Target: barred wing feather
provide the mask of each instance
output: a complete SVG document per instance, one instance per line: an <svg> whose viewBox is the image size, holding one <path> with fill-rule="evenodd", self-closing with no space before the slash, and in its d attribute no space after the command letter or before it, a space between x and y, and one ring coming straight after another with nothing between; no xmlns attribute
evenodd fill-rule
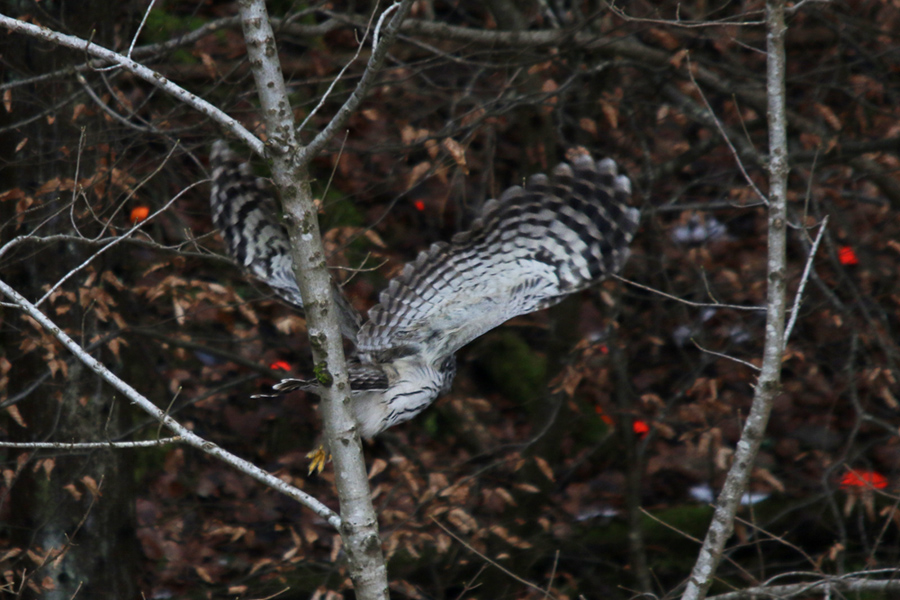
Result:
<svg viewBox="0 0 900 600"><path fill-rule="evenodd" d="M419 353L426 360L449 356L477 337L513 317L548 307L620 270L628 256L628 246L638 226L639 210L627 206L631 193L628 177L618 175L615 163L608 159L597 162L584 154L555 168L551 177L535 174L523 187L509 188L499 199L487 202L482 216L470 230L456 235L450 243L437 243L408 265L380 296L380 303L369 311L369 320L362 328L357 342L361 358L378 362Z"/></svg>
<svg viewBox="0 0 900 600"><path fill-rule="evenodd" d="M270 286L284 300L302 309L303 303L293 270L289 238L286 228L279 219L280 208L272 196L264 179L256 177L251 173L249 164L238 159L223 140L213 143L210 159L212 171L211 210L214 224L222 234L230 255L255 276ZM355 340L361 320L339 287L333 283L333 293L340 315L342 333L351 340Z"/></svg>

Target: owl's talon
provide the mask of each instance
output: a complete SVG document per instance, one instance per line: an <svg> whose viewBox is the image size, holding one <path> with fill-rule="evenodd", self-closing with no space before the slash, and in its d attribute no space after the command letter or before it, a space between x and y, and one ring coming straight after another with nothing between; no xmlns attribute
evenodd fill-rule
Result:
<svg viewBox="0 0 900 600"><path fill-rule="evenodd" d="M314 471L320 474L324 469L326 463L332 459L331 454L326 451L323 445L320 445L305 455L311 461L309 468L308 475L312 475Z"/></svg>

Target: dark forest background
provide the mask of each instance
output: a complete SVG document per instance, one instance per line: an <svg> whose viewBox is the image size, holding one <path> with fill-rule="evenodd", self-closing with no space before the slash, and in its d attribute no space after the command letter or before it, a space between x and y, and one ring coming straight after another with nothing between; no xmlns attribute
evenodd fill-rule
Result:
<svg viewBox="0 0 900 600"><path fill-rule="evenodd" d="M346 129L312 164L330 265L357 309L368 310L387 281L420 251L468 226L486 200L535 173L553 168L573 146L613 158L630 177L644 218L623 277L641 286L611 280L550 310L514 320L463 349L454 390L417 418L365 446L394 596L416 598L630 598L647 591L665 598L688 575L752 398L764 333L765 303L766 212L752 186L766 192L765 4L759 1L621 2L418 1L371 92ZM223 133L201 115L126 72L84 66L87 56L4 31L0 43L0 277L34 302L50 291L40 308L116 373L193 430L336 507L331 469L308 477L306 456L321 431L312 394L257 400L284 372L312 373L303 319L228 259L209 218L208 152ZM792 303L821 223L828 218L787 348L782 388L714 595L763 583L897 567L900 552L900 6L889 0L798 3L789 11L787 92L790 142L789 283ZM348 588L338 535L317 516L206 455L171 444L155 448L69 452L0 449L0 589L13 598L336 598ZM0 439L15 441L149 440L161 436L159 424L130 407L27 317L0 305ZM133 57L260 132L261 122L234 1L170 0L156 2L138 38ZM313 134L324 126L356 85L370 46L358 53L372 2L268 2L295 112ZM23 1L6 3L2 12L127 53L147 2ZM141 229L53 287L107 242L140 223Z"/></svg>

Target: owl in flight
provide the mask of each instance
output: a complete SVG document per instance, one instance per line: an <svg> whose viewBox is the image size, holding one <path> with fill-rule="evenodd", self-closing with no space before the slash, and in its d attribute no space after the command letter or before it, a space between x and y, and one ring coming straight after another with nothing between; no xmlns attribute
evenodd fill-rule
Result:
<svg viewBox="0 0 900 600"><path fill-rule="evenodd" d="M370 438L417 415L449 389L456 371L455 353L474 339L514 317L549 307L621 270L639 221L639 210L629 206L631 184L611 159L596 161L586 154L577 154L555 168L550 177L540 173L529 178L524 187L514 186L484 205L481 215L468 230L455 235L450 242L435 243L393 279L363 322L336 284L332 290L339 311L342 331L356 349L348 358L353 410L362 437ZM280 211L264 180L251 174L248 164L238 160L223 140L213 145L211 206L214 224L222 232L230 255L288 302L302 309L302 300L293 273L287 231L279 219ZM295 389L316 390L315 382L286 378L274 388L283 392Z"/></svg>

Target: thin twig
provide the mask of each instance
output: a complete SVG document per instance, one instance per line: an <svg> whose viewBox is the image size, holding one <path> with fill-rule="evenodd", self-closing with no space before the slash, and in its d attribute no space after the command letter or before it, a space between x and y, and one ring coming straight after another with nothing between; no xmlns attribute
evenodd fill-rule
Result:
<svg viewBox="0 0 900 600"><path fill-rule="evenodd" d="M82 263L68 272L53 285L34 305L39 306L48 298L66 281L78 272L85 268L98 257L118 244L135 232L148 222L169 208L173 203L199 183L193 183L185 188L171 199L161 208L150 215L145 219L135 224L131 229L120 236L111 239L109 243L98 250Z"/></svg>
<svg viewBox="0 0 900 600"><path fill-rule="evenodd" d="M700 303L687 300L666 293L659 290L622 277L613 273L611 277L629 285L640 288L653 293L678 302L697 308L705 308L730 309L747 311L762 312L766 311L766 307L758 306L749 306L717 303Z"/></svg>
<svg viewBox="0 0 900 600"><path fill-rule="evenodd" d="M694 20L681 20L680 15L675 19L658 19L638 17L634 17L625 13L623 9L616 7L614 1L606 4L609 10L624 20L639 23L655 24L689 29L694 28L719 27L727 26L731 27L738 26L756 26L764 24L765 20L739 20L751 16L763 15L764 11L758 10L750 11L726 17L722 19Z"/></svg>
<svg viewBox="0 0 900 600"><path fill-rule="evenodd" d="M315 498L265 471L253 464L223 449L212 442L197 435L166 414L131 386L114 374L87 352L36 307L5 282L0 279L0 291L10 299L17 307L36 321L48 332L58 340L84 364L123 395L132 403L154 417L190 445L217 458L270 487L296 500L326 520L336 529L340 529L342 521L338 515Z"/></svg>
<svg viewBox="0 0 900 600"><path fill-rule="evenodd" d="M156 0L151 0L148 5L145 11L141 21L137 29L134 34L133 38L128 50L127 56L130 60L134 49L138 38L145 24L154 5Z"/></svg>
<svg viewBox="0 0 900 600"><path fill-rule="evenodd" d="M784 337L784 347L786 350L790 336L798 317L800 305L802 302L802 297L812 266L816 252L826 230L828 219L827 214L821 223L819 231L809 253L795 298L789 321L786 327Z"/></svg>
<svg viewBox="0 0 900 600"><path fill-rule="evenodd" d="M128 127L144 133L156 133L156 131L151 127L136 124L130 121L107 105L96 93L81 73L76 73L76 79L90 98L91 98L98 107L116 121Z"/></svg>
<svg viewBox="0 0 900 600"><path fill-rule="evenodd" d="M699 350L705 353L731 360L748 367L758 372L762 369L759 367L751 363L729 355L706 349L701 346L692 338L691 341Z"/></svg>
<svg viewBox="0 0 900 600"><path fill-rule="evenodd" d="M474 548L450 530L444 525L438 521L435 517L431 517L432 521L471 552L475 554L510 577L523 584L533 589L545 594L545 597L556 598L547 590L543 589L536 585L522 578L486 556Z"/></svg>
<svg viewBox="0 0 900 600"><path fill-rule="evenodd" d="M895 578L878 580L871 580L860 577L855 573L839 577L822 577L819 581L774 586L766 584L733 592L711 596L709 600L754 600L764 598L779 599L783 600L797 596L815 594L817 598L828 589L834 592L853 592L857 593L870 592L883 594L900 591L900 581ZM897 570L893 568L891 571L896 574Z"/></svg>
<svg viewBox="0 0 900 600"><path fill-rule="evenodd" d="M338 73L332 80L329 86L322 95L318 103L310 112L297 128L297 132L302 132L306 125L325 103L334 88L343 77L344 74L359 56L369 32L371 21L374 17L373 13L363 35L363 39L359 41L356 51L352 59L348 60ZM373 47L378 44L373 43Z"/></svg>
<svg viewBox="0 0 900 600"><path fill-rule="evenodd" d="M170 94L183 103L206 115L237 136L259 155L264 156L265 148L261 140L252 134L237 121L216 107L168 80L160 74L129 58L98 45L80 38L60 33L0 14L0 25L11 31L42 39L58 45L87 53L128 71Z"/></svg>
<svg viewBox="0 0 900 600"><path fill-rule="evenodd" d="M365 70L351 95L335 115L326 127L322 129L310 143L299 152L297 159L297 163L301 168L305 168L344 126L363 100L381 68L389 49L400 30L400 26L413 4L412 0L402 0L377 46L373 50Z"/></svg>
<svg viewBox="0 0 900 600"><path fill-rule="evenodd" d="M727 134L703 91L695 79L689 53L686 57L687 65L687 72L693 85L695 86L703 101L720 134L730 149L740 170L743 175L745 180L763 202L767 204L769 201L767 197L758 187L747 172L739 155L730 138Z"/></svg>
<svg viewBox="0 0 900 600"><path fill-rule="evenodd" d="M107 442L76 442L72 443L56 442L12 442L0 441L0 447L7 448L45 449L66 450L82 450L115 448L119 449L128 448L139 448L154 447L183 441L179 435L155 440L145 440L121 442L105 441Z"/></svg>

